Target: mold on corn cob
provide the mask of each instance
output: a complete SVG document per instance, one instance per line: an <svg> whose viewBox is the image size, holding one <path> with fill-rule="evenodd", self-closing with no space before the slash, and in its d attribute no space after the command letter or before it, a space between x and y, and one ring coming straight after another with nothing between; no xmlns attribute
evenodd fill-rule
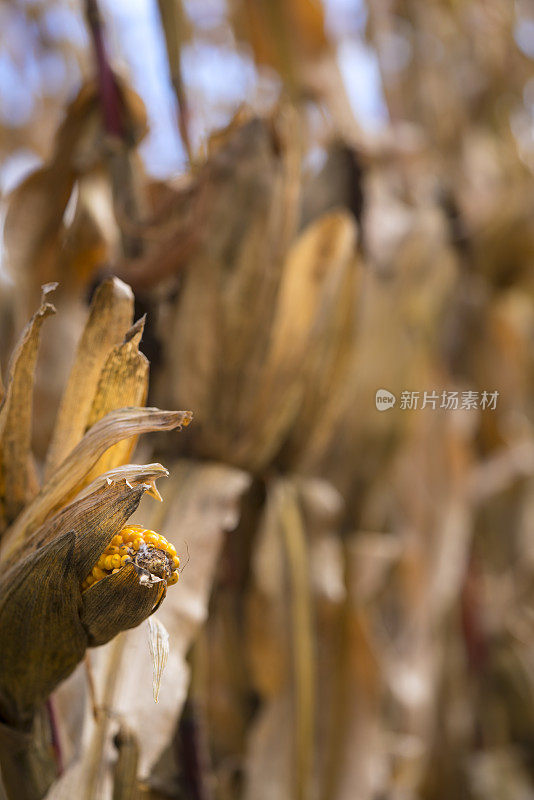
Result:
<svg viewBox="0 0 534 800"><path fill-rule="evenodd" d="M139 569L156 576L166 581L167 585L174 585L178 580L180 562L176 552L176 548L163 536L152 530L147 529L137 525L128 525L120 530L113 538L82 583L82 592L86 590L108 576L116 573L127 564L132 563Z"/></svg>

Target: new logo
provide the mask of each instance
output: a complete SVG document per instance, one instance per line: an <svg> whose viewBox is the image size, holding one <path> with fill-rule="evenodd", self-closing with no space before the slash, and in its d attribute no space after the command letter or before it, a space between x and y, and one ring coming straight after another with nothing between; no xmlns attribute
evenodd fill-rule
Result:
<svg viewBox="0 0 534 800"><path fill-rule="evenodd" d="M395 395L385 389L379 389L376 393L375 398L375 402L377 410L382 411L387 410L391 408L395 405L396 399Z"/></svg>

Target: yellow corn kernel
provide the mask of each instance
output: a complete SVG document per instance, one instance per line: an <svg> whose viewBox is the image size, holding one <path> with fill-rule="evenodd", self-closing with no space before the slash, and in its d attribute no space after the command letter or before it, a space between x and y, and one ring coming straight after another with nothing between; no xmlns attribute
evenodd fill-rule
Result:
<svg viewBox="0 0 534 800"><path fill-rule="evenodd" d="M136 560L136 555L142 546L148 545L162 551L167 556L168 566L172 571L166 584L173 585L178 581L179 575L178 569L180 561L176 553L176 548L163 536L152 530L135 525L126 526L113 538L103 552L89 574L82 583L82 590L85 590L95 583L118 571L128 563Z"/></svg>
<svg viewBox="0 0 534 800"><path fill-rule="evenodd" d="M106 577L106 572L99 567L100 566L94 566L92 572L93 577L97 580L99 580L105 577Z"/></svg>

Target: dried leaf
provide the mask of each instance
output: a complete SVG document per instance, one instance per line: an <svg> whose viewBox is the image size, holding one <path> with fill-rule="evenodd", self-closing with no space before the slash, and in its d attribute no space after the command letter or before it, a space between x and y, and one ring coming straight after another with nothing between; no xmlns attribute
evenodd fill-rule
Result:
<svg viewBox="0 0 534 800"><path fill-rule="evenodd" d="M120 468L114 471L113 481L98 479L78 494L74 500L49 519L24 542L22 550L16 551L6 564L11 564L19 558L27 555L45 544L52 542L64 530L78 530L86 515L92 514L93 530L91 536L92 544L89 539L83 545L88 548L86 559L82 563L82 579L85 577L108 543L107 537L108 523L114 524L115 514L122 514L122 507L129 492L149 493L154 474L153 466L136 465L135 469L126 467L123 475ZM167 475L166 471L158 474Z"/></svg>
<svg viewBox="0 0 534 800"><path fill-rule="evenodd" d="M152 408L142 409L116 409L94 425L43 487L35 499L21 514L5 535L0 555L4 560L12 555L15 550L21 547L33 530L44 522L48 516L68 501L81 486L91 467L105 451L109 447L124 438L155 430L170 430L183 424L188 424L191 418L190 412L168 412Z"/></svg>
<svg viewBox="0 0 534 800"><path fill-rule="evenodd" d="M41 325L48 316L55 313L55 308L45 299L55 288L54 284L43 286L43 296L42 305L28 324L12 357L5 397L0 412L0 534L4 531L6 526L15 518L30 498L31 474L31 437L34 371L37 355Z"/></svg>
<svg viewBox="0 0 534 800"><path fill-rule="evenodd" d="M133 312L133 296L129 287L116 277L105 281L99 286L95 294L84 330L79 342L75 360L60 405L52 438L47 453L45 476L46 481L80 440L85 433L99 378L111 348L119 344L131 323Z"/></svg>
<svg viewBox="0 0 534 800"><path fill-rule="evenodd" d="M252 46L255 59L258 64L268 64L278 71L290 91L296 96L301 88L300 80L305 59L317 59L326 48L327 44L324 27L323 9L317 0L291 0L287 2L262 0L258 1L246 0L237 10L241 11L240 15L235 14L237 32Z"/></svg>
<svg viewBox="0 0 534 800"><path fill-rule="evenodd" d="M77 501L90 494L98 488L115 482L122 479L131 484L135 484L141 482L147 486L146 493L161 502L161 498L154 482L160 477L168 477L169 471L159 463L145 465L133 464L122 465L100 475L79 492L76 496Z"/></svg>
<svg viewBox="0 0 534 800"><path fill-rule="evenodd" d="M296 491L289 483L279 485L279 490L282 494L280 512L280 523L285 547L291 599L291 624L293 647L293 680L295 704L295 754L294 759L295 779L295 797L301 800L310 797L313 775L315 731L315 680L314 657L314 634L313 630L307 547L304 531L301 509L298 502Z"/></svg>
<svg viewBox="0 0 534 800"><path fill-rule="evenodd" d="M225 131L217 149L206 165L202 185L205 213L204 234L191 259L175 309L172 334L166 339L171 380L161 387L163 394L170 390L172 398L186 397L197 417L195 453L199 456L225 460L249 468L241 454L243 449L253 450L250 411L257 399L258 386L269 342L273 312L285 253L296 224L299 182L297 176L300 152L289 139L290 114L276 120L276 129L257 118ZM277 416L274 411L262 424L266 426ZM229 194L234 198L233 205L226 202Z"/></svg>
<svg viewBox="0 0 534 800"><path fill-rule="evenodd" d="M355 257L356 229L350 214L339 211L326 214L306 229L292 245L285 264L273 321L271 343L251 417L251 436L254 440L254 458L262 463L279 450L284 437L291 428L294 439L304 439L306 449L312 448L316 430L321 431L326 399L336 395L336 381L346 380L347 356L350 352L356 304L355 285L356 262Z"/></svg>
<svg viewBox="0 0 534 800"><path fill-rule="evenodd" d="M62 265L58 253L63 242L65 230L63 225L64 215L76 181L99 167L108 151L102 120L99 91L95 81L90 81L83 85L78 94L67 108L63 119L56 132L51 156L45 165L32 173L18 185L9 198L4 232L7 255L7 263L25 299L35 303L35 288L45 281L57 280L63 277L59 271ZM139 141L146 131L146 116L143 104L138 95L116 78L122 103L120 111L128 120L132 142ZM87 278L87 274L81 274L82 281Z"/></svg>
<svg viewBox="0 0 534 800"><path fill-rule="evenodd" d="M130 406L144 407L148 391L148 375L149 367L148 360L138 349L144 328L144 318L138 321L127 333L123 343L112 350L102 370L87 422L89 428L109 412L119 407ZM110 448L106 452L93 467L86 479L88 481L105 471L128 461L136 445L137 437L133 437L124 440Z"/></svg>
<svg viewBox="0 0 534 800"><path fill-rule="evenodd" d="M10 195L6 217L4 235L8 268L15 279L22 297L29 305L37 301L37 289L44 281L51 281L57 278L55 266L59 235L62 221L75 181L75 174L71 164L61 157L31 173ZM30 309L23 307L20 311L26 317Z"/></svg>

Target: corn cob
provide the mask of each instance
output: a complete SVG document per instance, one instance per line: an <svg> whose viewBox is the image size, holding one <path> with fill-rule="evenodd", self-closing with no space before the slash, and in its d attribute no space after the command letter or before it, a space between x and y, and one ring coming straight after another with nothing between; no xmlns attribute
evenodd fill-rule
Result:
<svg viewBox="0 0 534 800"><path fill-rule="evenodd" d="M117 572L128 563L132 563L140 569L148 571L152 574L165 580L168 586L178 582L180 561L175 548L166 538L152 530L147 529L137 525L128 525L123 528L113 538L82 583L81 590L85 591L101 580Z"/></svg>

